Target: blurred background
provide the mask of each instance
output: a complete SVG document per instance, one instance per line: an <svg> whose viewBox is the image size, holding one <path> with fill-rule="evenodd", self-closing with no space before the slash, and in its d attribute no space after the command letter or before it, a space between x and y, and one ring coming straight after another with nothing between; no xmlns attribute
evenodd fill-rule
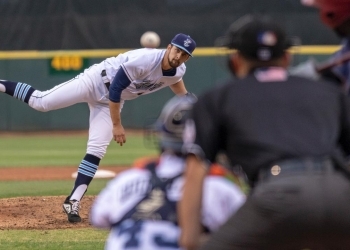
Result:
<svg viewBox="0 0 350 250"><path fill-rule="evenodd" d="M321 62L339 46L340 40L329 28L322 24L316 9L302 5L299 0L129 0L0 0L0 79L5 79L25 82L40 90L45 90L72 78L94 63L98 63L108 57L116 56L124 51L141 47L140 38L145 31L155 31L161 38L160 48L165 48L176 33L188 33L197 43L197 48L192 59L186 63L187 71L184 79L188 90L198 95L229 76L225 66L225 55L213 47L215 39L224 34L230 24L243 15L250 13L257 13L270 15L285 28L289 35L300 37L301 45L294 53L294 65L312 57ZM82 130L88 128L88 108L86 104L78 104L62 110L41 113L28 108L26 104L14 100L6 95L0 95L0 131ZM153 122L158 115L163 105L173 94L167 89L125 103L122 113L124 128L140 129Z"/></svg>

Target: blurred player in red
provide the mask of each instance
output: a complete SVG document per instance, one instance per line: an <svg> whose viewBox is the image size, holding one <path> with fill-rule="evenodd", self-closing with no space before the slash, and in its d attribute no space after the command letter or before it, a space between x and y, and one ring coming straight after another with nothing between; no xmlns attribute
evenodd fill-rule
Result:
<svg viewBox="0 0 350 250"><path fill-rule="evenodd" d="M318 8L322 22L334 31L341 39L341 48L332 55L327 61L328 64L342 59L346 57L350 59L350 4L350 0L301 0L301 4L306 6ZM313 78L317 78L321 76L334 80L343 87L347 94L350 94L350 60L346 61L341 63L320 74L314 70L314 61L308 61L298 66L291 70L292 72Z"/></svg>

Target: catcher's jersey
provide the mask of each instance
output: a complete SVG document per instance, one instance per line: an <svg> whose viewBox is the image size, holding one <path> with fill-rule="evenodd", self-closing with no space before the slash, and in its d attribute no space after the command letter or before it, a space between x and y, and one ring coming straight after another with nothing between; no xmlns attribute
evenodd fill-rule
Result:
<svg viewBox="0 0 350 250"><path fill-rule="evenodd" d="M129 51L118 55L117 57L112 57L108 58L103 62L108 79L112 82L118 70L122 68L131 82L129 86L121 92L121 99L126 100L130 100L136 98L140 95L148 94L170 85L174 84L180 81L185 73L186 67L184 63L176 68L176 73L172 76L164 76L161 65L165 50L144 48Z"/></svg>
<svg viewBox="0 0 350 250"><path fill-rule="evenodd" d="M141 220L137 221L125 218L126 214L136 206L149 190L149 184L151 176L151 172L143 168L134 168L123 172L114 179L110 181L105 189L99 194L92 207L90 217L92 224L97 227L106 228L112 227L111 231L106 243L106 249L150 249L154 250L167 249L180 249L177 243L180 232L178 226L174 222L163 220ZM210 231L214 231L221 225L242 205L245 200L245 196L241 190L231 181L220 175L211 175L205 178L204 187L202 217L202 224ZM156 173L159 178L171 178L182 173L184 169L184 160L173 155L163 154L159 160L159 164L156 168ZM179 201L182 195L183 177L174 178L174 180L167 190L166 194L169 201ZM156 205L155 202L143 206L144 209L149 209Z"/></svg>

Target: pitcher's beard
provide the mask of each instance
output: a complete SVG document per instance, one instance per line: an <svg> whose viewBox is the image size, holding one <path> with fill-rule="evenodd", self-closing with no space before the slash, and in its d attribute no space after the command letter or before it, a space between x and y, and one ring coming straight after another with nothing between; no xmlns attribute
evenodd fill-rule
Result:
<svg viewBox="0 0 350 250"><path fill-rule="evenodd" d="M169 65L173 68L177 68L179 66L179 62L175 60L167 60L169 61Z"/></svg>

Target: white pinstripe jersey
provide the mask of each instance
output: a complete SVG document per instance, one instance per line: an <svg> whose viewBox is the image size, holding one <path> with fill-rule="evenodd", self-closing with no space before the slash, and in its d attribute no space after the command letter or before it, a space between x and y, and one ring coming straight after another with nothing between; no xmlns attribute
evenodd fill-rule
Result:
<svg viewBox="0 0 350 250"><path fill-rule="evenodd" d="M118 55L117 57L111 57L104 60L104 65L107 74L107 78L112 82L118 70L122 67L131 82L129 86L122 91L121 98L123 100L129 100L137 98L140 94L144 95L149 94L167 86L174 84L180 81L185 73L186 67L184 63L176 68L176 74L173 76L163 76L161 63L166 50L144 48L129 51Z"/></svg>

